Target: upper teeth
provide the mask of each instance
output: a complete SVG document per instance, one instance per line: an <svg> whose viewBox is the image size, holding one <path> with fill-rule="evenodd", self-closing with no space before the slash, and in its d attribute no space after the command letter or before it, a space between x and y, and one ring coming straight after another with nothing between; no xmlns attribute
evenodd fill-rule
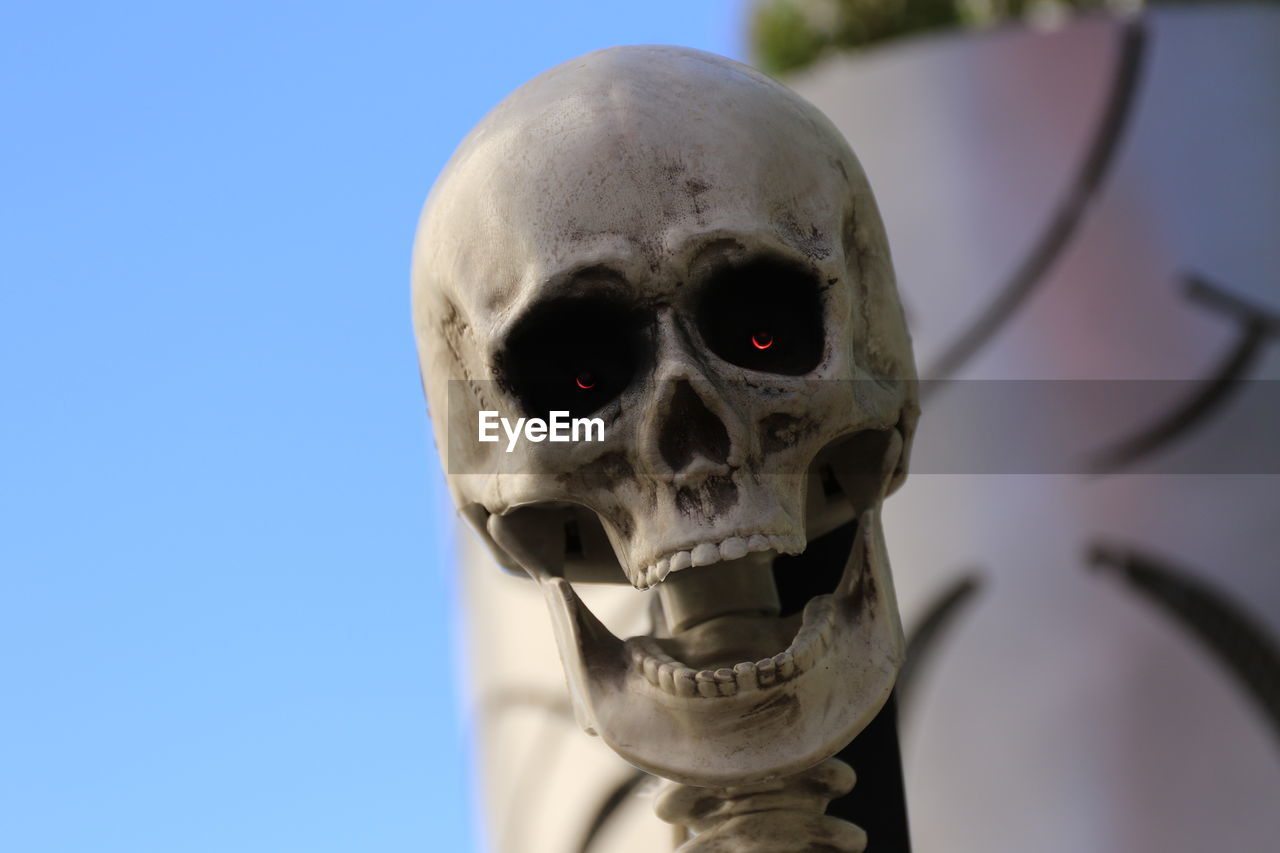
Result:
<svg viewBox="0 0 1280 853"><path fill-rule="evenodd" d="M718 542L703 542L667 555L640 571L634 585L639 589L648 589L665 580L669 574L691 567L711 565L719 562L739 559L749 553L774 550L779 553L799 553L805 546L803 537L790 535L766 535L757 533L747 537L733 536Z"/></svg>

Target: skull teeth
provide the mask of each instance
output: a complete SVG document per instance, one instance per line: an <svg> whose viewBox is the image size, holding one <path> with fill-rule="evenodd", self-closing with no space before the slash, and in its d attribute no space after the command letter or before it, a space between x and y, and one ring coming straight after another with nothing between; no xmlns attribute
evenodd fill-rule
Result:
<svg viewBox="0 0 1280 853"><path fill-rule="evenodd" d="M719 548L721 559L730 560L740 559L748 553L748 548L747 541L739 537L731 537L721 542Z"/></svg>
<svg viewBox="0 0 1280 853"><path fill-rule="evenodd" d="M628 641L634 670L640 673L654 687L669 695L707 698L732 696L769 687L789 680L814 667L832 645L836 613L835 600L830 596L820 596L811 600L805 609L801 628L787 649L771 657L752 662L740 662L729 668L695 670L670 656L650 637L635 637Z"/></svg>
<svg viewBox="0 0 1280 853"><path fill-rule="evenodd" d="M720 549L716 544L710 543L703 543L698 545L692 550L691 555L692 565L696 567L710 565L720 561L721 559Z"/></svg>
<svg viewBox="0 0 1280 853"><path fill-rule="evenodd" d="M720 562L740 559L748 554L772 550L781 553L798 553L804 549L804 542L801 536L753 534L747 537L733 536L718 542L703 542L686 549L681 549L663 557L640 571L634 586L640 589L649 589L665 580L670 573L681 571L688 568L712 565Z"/></svg>

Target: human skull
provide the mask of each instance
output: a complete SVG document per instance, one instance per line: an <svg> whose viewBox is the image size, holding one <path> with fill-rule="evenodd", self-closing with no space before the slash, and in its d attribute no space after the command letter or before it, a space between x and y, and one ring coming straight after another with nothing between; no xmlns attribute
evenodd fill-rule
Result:
<svg viewBox="0 0 1280 853"><path fill-rule="evenodd" d="M685 48L643 46L600 50L551 69L507 97L463 141L433 188L420 220L413 261L414 324L436 437L455 502L504 566L533 575L546 594L579 720L629 761L656 774L694 785L739 784L804 769L837 751L870 721L889 696L904 650L879 518L880 502L902 479L918 410L912 356L881 221L864 174L844 139L817 109L776 82L734 61ZM622 581L659 592L654 633L621 641L600 624L574 593L570 581ZM556 411L604 419L603 441L478 442L479 412L492 411L511 422Z"/></svg>

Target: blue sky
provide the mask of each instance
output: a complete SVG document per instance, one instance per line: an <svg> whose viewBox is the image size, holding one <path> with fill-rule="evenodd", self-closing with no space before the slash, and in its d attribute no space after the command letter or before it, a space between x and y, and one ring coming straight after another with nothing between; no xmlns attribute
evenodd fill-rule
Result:
<svg viewBox="0 0 1280 853"><path fill-rule="evenodd" d="M742 57L741 0L627 3L123 3L11 4L0 27L0 277L0 849L17 853L213 853L463 850L470 844L466 722L459 690L448 502L428 435L408 317L408 257L417 212L435 176L467 129L506 93L539 71L591 49L620 43L681 43Z"/></svg>

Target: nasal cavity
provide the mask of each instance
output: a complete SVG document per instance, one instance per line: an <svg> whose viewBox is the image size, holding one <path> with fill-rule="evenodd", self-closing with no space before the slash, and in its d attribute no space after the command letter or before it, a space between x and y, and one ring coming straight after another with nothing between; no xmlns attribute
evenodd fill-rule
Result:
<svg viewBox="0 0 1280 853"><path fill-rule="evenodd" d="M659 435L659 452L666 463L676 472L683 470L699 456L721 464L727 462L730 450L730 439L724 424L706 405L687 381L679 380L668 405Z"/></svg>

